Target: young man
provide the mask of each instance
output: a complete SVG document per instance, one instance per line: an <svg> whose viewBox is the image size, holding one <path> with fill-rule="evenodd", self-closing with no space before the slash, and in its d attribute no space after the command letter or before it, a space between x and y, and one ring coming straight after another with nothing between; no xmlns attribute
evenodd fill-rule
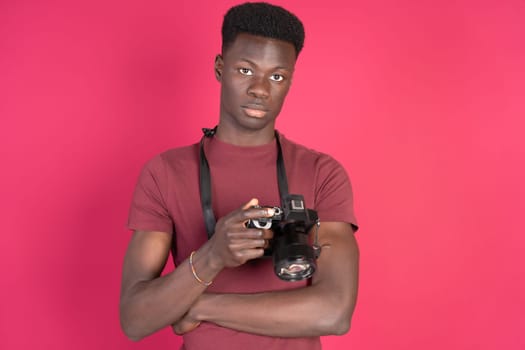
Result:
<svg viewBox="0 0 525 350"><path fill-rule="evenodd" d="M215 58L215 75L221 86L220 119L216 129L207 132L201 143L168 151L151 160L142 171L131 206L129 226L134 232L124 261L120 307L122 328L128 337L136 341L169 325L184 338L183 349L321 349L319 336L347 333L357 296L358 250L354 235L356 224L353 209L351 185L343 168L332 158L294 143L275 131L275 123L291 84L297 57L303 45L304 31L302 24L295 16L282 8L263 3L248 3L231 8L224 18L222 54ZM297 282L283 281L275 275L272 259L261 257L274 240L272 229L250 228L246 222L276 215L275 209L266 206L281 206L283 187L278 180L282 175L278 160L283 159L289 193L304 195L305 206L316 210L320 220L317 236L321 252L316 262L317 268L312 278ZM160 277L171 250L177 267L173 272ZM208 180L199 177L208 171ZM219 218L214 227L213 217Z"/></svg>

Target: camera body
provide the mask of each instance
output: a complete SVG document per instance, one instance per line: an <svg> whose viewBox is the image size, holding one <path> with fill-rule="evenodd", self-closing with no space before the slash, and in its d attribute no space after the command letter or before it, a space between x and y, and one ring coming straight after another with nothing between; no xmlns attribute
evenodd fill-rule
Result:
<svg viewBox="0 0 525 350"><path fill-rule="evenodd" d="M274 208L274 215L270 217L248 220L247 227L251 228L270 229L274 232L274 236L270 243L269 248L265 249L264 256L272 256L275 274L280 278L287 281L298 281L311 277L316 269L316 251L309 241L309 231L315 225L319 225L317 212L311 209L306 208L303 195L290 194L284 198L283 207L263 207L265 208Z"/></svg>

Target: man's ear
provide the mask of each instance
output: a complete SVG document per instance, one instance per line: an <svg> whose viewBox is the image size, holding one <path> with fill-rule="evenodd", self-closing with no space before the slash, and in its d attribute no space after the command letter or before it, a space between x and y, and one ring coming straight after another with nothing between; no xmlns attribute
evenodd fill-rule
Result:
<svg viewBox="0 0 525 350"><path fill-rule="evenodd" d="M221 82L224 65L222 55L218 54L217 56L216 54L214 68L215 74L217 81Z"/></svg>

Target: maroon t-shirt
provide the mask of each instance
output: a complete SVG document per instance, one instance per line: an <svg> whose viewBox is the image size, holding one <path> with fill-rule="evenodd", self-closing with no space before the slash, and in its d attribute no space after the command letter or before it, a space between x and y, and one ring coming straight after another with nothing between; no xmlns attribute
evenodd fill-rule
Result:
<svg viewBox="0 0 525 350"><path fill-rule="evenodd" d="M193 145L170 150L159 155L148 162L141 173L133 198L128 223L130 230L160 231L174 234L173 256L176 265L187 259L192 250L196 250L207 241L207 237L200 200L199 183L199 143ZM215 137L205 139L204 148L210 167L213 208L215 215L219 218L242 206L252 198L258 198L261 205L280 206L276 167L277 147L275 140L267 145L251 147L241 147L225 143ZM316 210L321 222L338 221L358 225L354 215L352 189L346 173L342 166L331 157L292 142L281 135L280 137L290 193L304 195L306 207ZM251 349L275 350L280 349L320 349L319 337L303 338L282 338L261 336L228 329L209 323L202 323L197 329L184 335L184 349L205 349L213 345L214 350ZM271 259L257 259L236 268L228 268L221 271L207 291L219 293L251 293L304 287L306 282L285 282L276 277L273 271Z"/></svg>

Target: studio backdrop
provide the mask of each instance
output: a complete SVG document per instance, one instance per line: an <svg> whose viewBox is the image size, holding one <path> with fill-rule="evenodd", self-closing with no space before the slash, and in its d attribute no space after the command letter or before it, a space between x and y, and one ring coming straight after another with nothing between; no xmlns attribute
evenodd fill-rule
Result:
<svg viewBox="0 0 525 350"><path fill-rule="evenodd" d="M325 349L525 350L525 263L524 259L525 167L525 4L522 0L434 1L275 0L301 17L306 27L306 45L299 58L289 98L278 119L277 128L289 138L334 156L347 170L352 181L360 229L357 235L361 250L360 291L350 332L342 337L323 337ZM0 4L0 349L177 349L182 340L167 329L136 343L127 340L119 326L118 310L121 266L130 234L125 226L131 197L140 170L147 160L166 149L198 142L201 127L213 127L218 120L219 86L213 74L214 56L219 53L222 16L235 1L123 1L119 0L67 1L3 0Z"/></svg>

